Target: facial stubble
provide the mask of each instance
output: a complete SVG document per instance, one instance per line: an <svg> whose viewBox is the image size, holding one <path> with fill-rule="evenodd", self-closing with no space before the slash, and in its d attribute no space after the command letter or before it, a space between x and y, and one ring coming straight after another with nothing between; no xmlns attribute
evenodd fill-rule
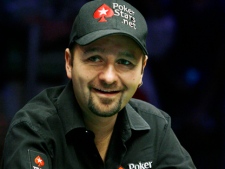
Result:
<svg viewBox="0 0 225 169"><path fill-rule="evenodd" d="M96 115L100 117L110 117L118 113L121 109L122 102L122 98L121 96L118 100L114 100L109 98L100 98L99 100L101 103L96 103L98 102L93 100L95 99L90 95L88 102L88 107L91 112ZM101 106L100 104L101 104L103 105ZM113 104L115 105L110 105Z"/></svg>

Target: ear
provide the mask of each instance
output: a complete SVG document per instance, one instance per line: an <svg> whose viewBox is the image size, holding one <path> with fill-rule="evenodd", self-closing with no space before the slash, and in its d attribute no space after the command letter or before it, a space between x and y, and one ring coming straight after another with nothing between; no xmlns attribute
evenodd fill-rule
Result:
<svg viewBox="0 0 225 169"><path fill-rule="evenodd" d="M146 54L143 59L142 73L143 75L144 71L144 70L147 64L148 56Z"/></svg>
<svg viewBox="0 0 225 169"><path fill-rule="evenodd" d="M146 54L143 59L142 68L140 80L138 87L140 87L143 83L143 81L142 78L143 80L144 70L147 64L148 57Z"/></svg>
<svg viewBox="0 0 225 169"><path fill-rule="evenodd" d="M67 76L70 80L72 77L72 58L69 48L66 48L65 51L65 67Z"/></svg>

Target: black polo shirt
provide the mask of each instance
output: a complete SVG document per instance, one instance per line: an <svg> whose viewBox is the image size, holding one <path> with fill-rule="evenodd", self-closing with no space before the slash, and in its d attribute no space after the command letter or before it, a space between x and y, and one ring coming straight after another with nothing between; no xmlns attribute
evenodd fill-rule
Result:
<svg viewBox="0 0 225 169"><path fill-rule="evenodd" d="M6 137L2 163L1 165L2 169L134 169L167 168L194 169L195 167L190 156L186 150L182 147L171 128L171 121L169 116L164 112L145 102L132 98L125 108L119 113L109 145L105 161L103 162L94 143L94 134L86 129L83 121L81 109L75 99L71 82L65 87L63 86L46 89L35 97L20 110L16 114L13 119L10 126Z"/></svg>

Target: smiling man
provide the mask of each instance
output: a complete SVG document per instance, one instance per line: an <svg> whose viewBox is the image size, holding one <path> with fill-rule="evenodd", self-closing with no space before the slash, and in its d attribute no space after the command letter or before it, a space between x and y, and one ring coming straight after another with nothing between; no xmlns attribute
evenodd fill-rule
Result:
<svg viewBox="0 0 225 169"><path fill-rule="evenodd" d="M118 169L136 169L163 168L194 169L195 167L188 152L182 147L171 128L171 120L168 114L148 103L132 98L137 89L142 83L143 73L148 60L146 45L147 26L145 20L138 10L123 0L95 0L87 3L83 6L75 19L70 36L69 47L65 49L65 68L69 81L67 85L46 89L31 100L20 110L16 114L12 121L6 137L3 157L1 167L3 169Z"/></svg>
<svg viewBox="0 0 225 169"><path fill-rule="evenodd" d="M109 35L93 42L85 46L75 45L74 51L70 52L70 50L66 48L66 67L67 75L73 82L75 96L83 111L89 114L94 113L96 117L109 117L118 113L127 103L134 94L139 86L142 82L143 70L147 61L147 57L136 43L129 37L122 35Z"/></svg>

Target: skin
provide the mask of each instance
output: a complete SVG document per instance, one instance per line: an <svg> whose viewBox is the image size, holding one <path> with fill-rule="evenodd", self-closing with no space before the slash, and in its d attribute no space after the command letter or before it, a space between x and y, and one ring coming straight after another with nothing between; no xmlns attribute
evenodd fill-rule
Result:
<svg viewBox="0 0 225 169"><path fill-rule="evenodd" d="M138 87L142 83L143 71L147 62L147 56L145 56L139 46L129 37L121 35L109 35L84 46L76 45L72 54L68 48L65 51L66 71L68 79L72 79L74 92L76 98L83 112L84 120L87 127L95 133L95 142L103 161L104 159L108 144L111 136L118 112L125 106L135 93Z"/></svg>

